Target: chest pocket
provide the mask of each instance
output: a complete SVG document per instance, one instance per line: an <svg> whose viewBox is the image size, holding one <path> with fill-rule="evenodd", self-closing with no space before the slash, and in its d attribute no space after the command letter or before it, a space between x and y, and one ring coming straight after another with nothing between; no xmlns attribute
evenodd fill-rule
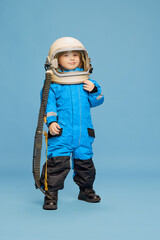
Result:
<svg viewBox="0 0 160 240"><path fill-rule="evenodd" d="M58 113L58 124L63 127L64 126L68 124L69 122L69 115L67 110L60 110Z"/></svg>

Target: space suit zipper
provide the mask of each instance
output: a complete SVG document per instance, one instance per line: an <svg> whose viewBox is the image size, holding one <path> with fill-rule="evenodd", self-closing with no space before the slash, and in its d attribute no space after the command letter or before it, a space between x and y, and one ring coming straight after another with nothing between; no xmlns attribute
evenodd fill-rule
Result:
<svg viewBox="0 0 160 240"><path fill-rule="evenodd" d="M71 85L69 85L70 87L70 91L71 99L72 113L72 139L73 137L73 101L72 96Z"/></svg>
<svg viewBox="0 0 160 240"><path fill-rule="evenodd" d="M79 86L78 84L79 97L80 111L80 131L79 144L80 146L81 134L81 102L80 91Z"/></svg>

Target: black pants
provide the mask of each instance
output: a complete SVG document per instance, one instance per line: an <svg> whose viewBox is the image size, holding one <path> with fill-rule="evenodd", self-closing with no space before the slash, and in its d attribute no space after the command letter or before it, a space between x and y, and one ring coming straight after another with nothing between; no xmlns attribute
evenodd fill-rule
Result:
<svg viewBox="0 0 160 240"><path fill-rule="evenodd" d="M63 189L64 185L64 181L66 177L70 170L70 156L60 156L56 157L53 157L48 159L47 164L47 172L48 188L48 192L51 192ZM74 176L73 178L76 183L79 187L92 187L93 183L95 179L95 175L96 173L92 158L86 160L74 159ZM42 188L44 185L45 171L46 167L46 163L45 163L42 170L41 178L41 182Z"/></svg>

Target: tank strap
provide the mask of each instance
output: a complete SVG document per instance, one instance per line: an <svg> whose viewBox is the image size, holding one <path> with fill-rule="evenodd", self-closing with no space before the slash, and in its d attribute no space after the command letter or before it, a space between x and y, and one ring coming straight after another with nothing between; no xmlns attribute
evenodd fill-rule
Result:
<svg viewBox="0 0 160 240"><path fill-rule="evenodd" d="M41 156L42 142L43 128L44 120L48 98L49 91L51 82L51 75L49 71L46 71L46 76L42 92L42 99L39 112L38 121L37 127L34 140L33 159L33 168L32 170L36 188L40 189L43 194L47 196L49 199L53 199L48 195L42 187L41 189L40 176L40 166Z"/></svg>

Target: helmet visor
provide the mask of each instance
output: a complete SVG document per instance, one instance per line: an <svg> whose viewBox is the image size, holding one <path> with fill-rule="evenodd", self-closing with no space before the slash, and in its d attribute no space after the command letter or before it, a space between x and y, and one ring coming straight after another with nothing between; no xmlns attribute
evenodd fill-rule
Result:
<svg viewBox="0 0 160 240"><path fill-rule="evenodd" d="M52 64L52 69L56 75L60 77L74 76L84 75L89 74L90 67L89 62L88 54L85 48L81 48L73 47L71 48L65 48L57 50L52 56L51 62ZM59 59L62 55L66 53L70 53L71 52L78 52L80 60L80 62L78 66L75 66L81 69L80 71L74 71L75 68L68 69L67 67L65 68L59 63ZM56 60L56 64L54 64L55 62Z"/></svg>

